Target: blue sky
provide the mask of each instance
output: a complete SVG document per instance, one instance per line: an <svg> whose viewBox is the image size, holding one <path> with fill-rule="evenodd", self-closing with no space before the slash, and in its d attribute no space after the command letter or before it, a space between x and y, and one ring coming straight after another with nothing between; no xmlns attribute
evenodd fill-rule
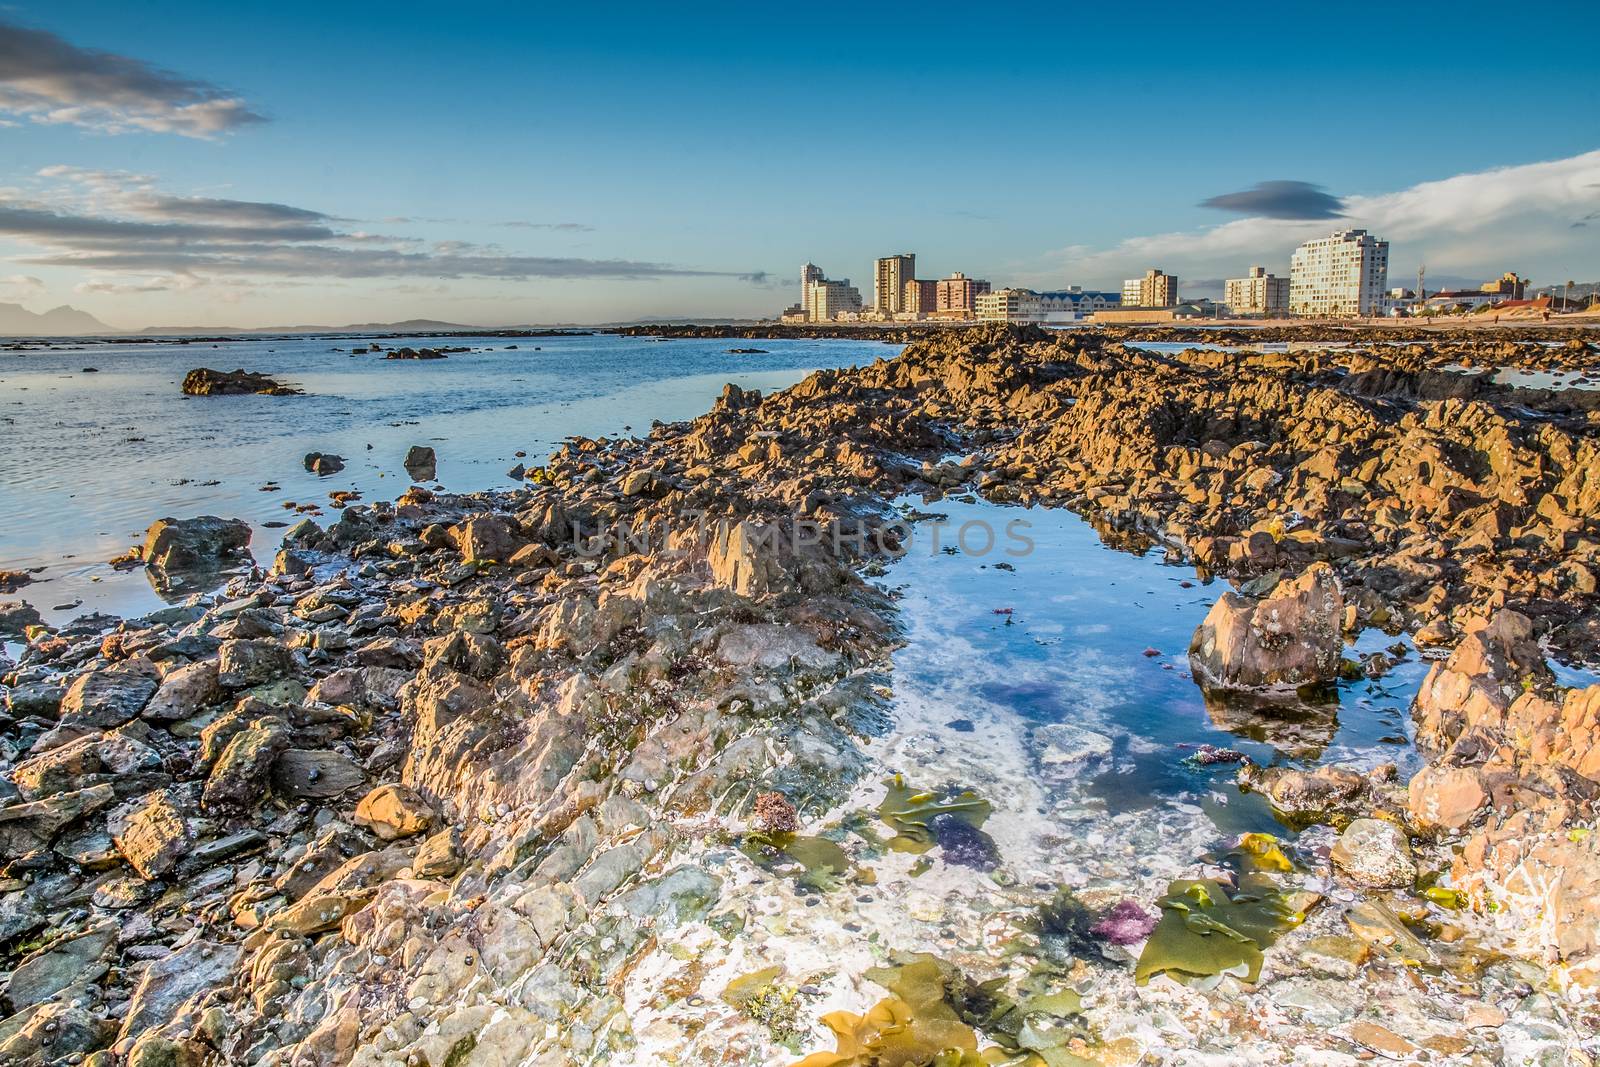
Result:
<svg viewBox="0 0 1600 1067"><path fill-rule="evenodd" d="M9 229L0 209L0 297L36 309L68 302L117 325L342 322L426 316L491 324L770 313L796 298L794 276L805 259L865 283L874 255L915 250L923 277L959 270L1004 284L1108 286L1151 265L1203 282L1241 273L1253 261L1284 272L1292 246L1309 234L1362 223L1390 238L1396 281L1427 260L1430 277L1467 279L1516 268L1541 283L1600 274L1600 79L1593 75L1593 33L1555 31L1541 18L1505 17L1503 5L1283 7L1244 26L1231 9L1044 5L839 5L826 33L799 21L807 6L641 5L111 4L57 0L0 7L0 202L28 214ZM197 221L200 201L275 204L317 214L328 235L207 245L207 232L82 238L73 220ZM1275 181L1310 182L1344 205L1341 218L1259 219L1245 196L1229 211L1200 203Z"/></svg>

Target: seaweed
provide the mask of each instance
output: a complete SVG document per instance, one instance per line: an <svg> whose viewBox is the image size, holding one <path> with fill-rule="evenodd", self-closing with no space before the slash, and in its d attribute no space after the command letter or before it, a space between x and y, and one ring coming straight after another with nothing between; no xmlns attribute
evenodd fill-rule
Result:
<svg viewBox="0 0 1600 1067"><path fill-rule="evenodd" d="M903 776L898 774L884 783L887 791L877 810L880 818L897 832L886 844L892 850L921 855L938 845L944 848L946 861L989 871L999 864L998 849L992 838L980 829L992 812L991 804L971 791L950 787L940 791L918 791L906 784Z"/></svg>
<svg viewBox="0 0 1600 1067"><path fill-rule="evenodd" d="M775 1042L792 1047L804 1033L800 1020L800 995L797 987L776 982L782 972L782 966L773 966L733 979L724 990L722 999L743 1014L765 1027Z"/></svg>
<svg viewBox="0 0 1600 1067"><path fill-rule="evenodd" d="M740 850L763 870L788 877L800 888L828 892L838 888L842 880L854 871L854 864L840 845L826 838L788 833L750 832L740 842Z"/></svg>
<svg viewBox="0 0 1600 1067"><path fill-rule="evenodd" d="M849 1012L834 1012L822 1020L836 1035L836 1051L813 1053L794 1067L975 1067L1009 1063L1019 1067L1072 1067L1089 1062L1070 1053L1065 1046L1084 1043L1084 1031L1074 1020L1082 1008L1078 993L1069 989L1039 995L1020 1002L1003 993L1004 978L976 983L950 964L930 954L912 954L895 965L870 969L865 976L892 992L862 1016ZM980 1050L977 1033L979 1029L996 1043Z"/></svg>
<svg viewBox="0 0 1600 1067"><path fill-rule="evenodd" d="M1230 890L1215 879L1176 880L1169 885L1168 894L1158 902L1163 912L1136 965L1135 980L1141 985L1157 974L1166 973L1180 980L1232 975L1252 984L1258 978L1264 951L1282 933L1304 922L1305 912L1295 909L1295 901L1268 876L1254 873L1241 875L1238 889Z"/></svg>

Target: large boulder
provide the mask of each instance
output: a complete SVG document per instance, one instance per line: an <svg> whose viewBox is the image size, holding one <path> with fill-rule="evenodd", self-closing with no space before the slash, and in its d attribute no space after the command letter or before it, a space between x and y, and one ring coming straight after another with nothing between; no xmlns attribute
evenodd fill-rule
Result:
<svg viewBox="0 0 1600 1067"><path fill-rule="evenodd" d="M208 368L196 368L187 373L182 384L182 393L197 396L234 395L256 394L274 396L300 395L301 391L285 386L263 374L237 369L233 371L220 371Z"/></svg>
<svg viewBox="0 0 1600 1067"><path fill-rule="evenodd" d="M187 519L161 518L148 528L141 554L149 577L158 592L168 596L197 591L219 583L223 571L252 561L248 549L252 528L243 520L206 515Z"/></svg>
<svg viewBox="0 0 1600 1067"><path fill-rule="evenodd" d="M403 464L413 481L430 481L436 478L436 455L433 447L414 445L409 448L404 460Z"/></svg>
<svg viewBox="0 0 1600 1067"><path fill-rule="evenodd" d="M1189 651L1190 666L1198 682L1208 690L1287 691L1330 683L1338 678L1342 662L1344 601L1338 580L1329 564L1317 561L1295 579L1279 583L1266 597L1256 599L1228 591L1216 602L1195 633Z"/></svg>

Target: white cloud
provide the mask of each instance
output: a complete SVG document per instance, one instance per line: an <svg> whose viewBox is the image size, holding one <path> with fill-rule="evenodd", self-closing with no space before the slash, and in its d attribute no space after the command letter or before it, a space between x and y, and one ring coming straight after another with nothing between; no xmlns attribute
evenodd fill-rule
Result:
<svg viewBox="0 0 1600 1067"><path fill-rule="evenodd" d="M1184 277L1239 277L1251 263L1285 272L1293 249L1301 242L1341 228L1364 228L1389 241L1391 268L1409 269L1422 262L1434 273L1486 278L1513 269L1535 278L1600 277L1600 245L1593 225L1580 225L1600 204L1600 154L1599 150L1564 159L1499 168L1422 183L1396 192L1343 199L1344 219L1302 221L1250 216L1198 231L1174 232L1130 238L1106 249L1074 245L1049 254L1024 275L1032 284L1055 285L1065 280L1110 285L1153 266Z"/></svg>
<svg viewBox="0 0 1600 1067"><path fill-rule="evenodd" d="M76 46L55 34L0 20L0 111L38 123L75 125L109 134L140 130L208 138L265 120L242 100L207 82L174 74L132 57Z"/></svg>

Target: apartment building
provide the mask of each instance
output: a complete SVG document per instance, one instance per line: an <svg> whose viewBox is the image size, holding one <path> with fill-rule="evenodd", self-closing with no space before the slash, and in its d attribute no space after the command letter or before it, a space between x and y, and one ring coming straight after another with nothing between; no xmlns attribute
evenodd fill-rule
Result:
<svg viewBox="0 0 1600 1067"><path fill-rule="evenodd" d="M1126 308L1162 308L1175 307L1178 303L1178 278L1157 269L1149 269L1142 278L1124 280L1120 306Z"/></svg>
<svg viewBox="0 0 1600 1067"><path fill-rule="evenodd" d="M1224 302L1234 315L1250 315L1281 316L1288 314L1290 302L1290 279L1270 274L1262 266L1251 266L1247 277L1226 280Z"/></svg>
<svg viewBox="0 0 1600 1067"><path fill-rule="evenodd" d="M988 281L968 278L961 272L954 272L950 277L936 281L935 317L956 319L971 318L976 315L976 303L978 296L991 292L991 286Z"/></svg>
<svg viewBox="0 0 1600 1067"><path fill-rule="evenodd" d="M980 321L1020 323L1039 323L1044 321L1044 308L1039 294L1031 290L1015 288L1005 288L981 294L976 297L976 318Z"/></svg>
<svg viewBox="0 0 1600 1067"><path fill-rule="evenodd" d="M915 278L915 254L900 254L877 259L875 263L875 290L874 309L881 314L891 316L904 310L905 284Z"/></svg>
<svg viewBox="0 0 1600 1067"><path fill-rule="evenodd" d="M1388 243L1360 228L1335 232L1328 237L1305 242L1294 252L1291 263L1290 305L1292 313L1299 316L1336 317L1378 315L1383 313L1387 285Z"/></svg>

